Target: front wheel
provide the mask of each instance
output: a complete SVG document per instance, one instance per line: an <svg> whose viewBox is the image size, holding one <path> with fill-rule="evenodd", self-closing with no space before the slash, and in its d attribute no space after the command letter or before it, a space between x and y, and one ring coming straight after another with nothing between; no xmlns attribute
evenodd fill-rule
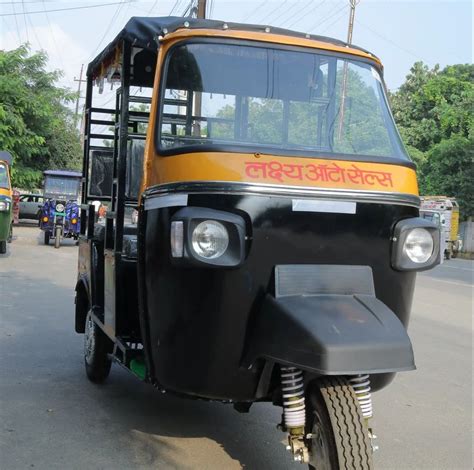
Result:
<svg viewBox="0 0 474 470"><path fill-rule="evenodd" d="M44 233L44 243L45 245L49 245L50 237L50 232L46 231Z"/></svg>
<svg viewBox="0 0 474 470"><path fill-rule="evenodd" d="M59 226L55 228L55 241L54 246L56 249L60 248L61 238L61 226L60 228Z"/></svg>
<svg viewBox="0 0 474 470"><path fill-rule="evenodd" d="M5 241L0 241L0 254L5 254L7 250L7 242Z"/></svg>
<svg viewBox="0 0 474 470"><path fill-rule="evenodd" d="M332 377L319 380L312 384L308 391L307 408L307 423L306 432L309 437L310 462L309 466L310 470L328 470L351 469L373 470L372 452L368 428L360 410L359 403L353 390L345 378L339 377Z"/></svg>
<svg viewBox="0 0 474 470"><path fill-rule="evenodd" d="M89 311L86 317L84 335L84 358L87 377L94 383L103 383L109 374L111 367L111 359L107 356L110 351L111 342L105 334L94 321L90 311Z"/></svg>

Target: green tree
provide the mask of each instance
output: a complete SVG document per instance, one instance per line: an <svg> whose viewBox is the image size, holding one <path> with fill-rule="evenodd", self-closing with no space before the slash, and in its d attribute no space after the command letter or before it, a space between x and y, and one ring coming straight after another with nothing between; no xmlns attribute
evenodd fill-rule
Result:
<svg viewBox="0 0 474 470"><path fill-rule="evenodd" d="M430 70L427 66L420 62L416 62L412 68L404 83L396 93L391 96L392 107L395 119L406 144L424 152L428 151L432 146L454 135L468 136L472 131L474 123L474 116L472 111L474 107L474 65L455 65L449 66L442 70L437 66Z"/></svg>
<svg viewBox="0 0 474 470"><path fill-rule="evenodd" d="M66 105L75 99L76 95L67 89L58 87L55 84L61 75L59 71L50 72L46 71L47 55L43 52L31 54L28 45L23 45L13 51L0 51L0 149L10 151L14 157L12 172L14 185L26 189L31 189L39 186L42 178L42 171L46 169L75 169L80 167L81 153L79 134L74 125L72 113Z"/></svg>
<svg viewBox="0 0 474 470"><path fill-rule="evenodd" d="M460 204L462 218L474 214L473 191L474 182L472 173L474 141L474 64L460 64L448 66L441 70L438 66L430 69L421 62L416 62L412 68L404 83L397 92L391 95L391 99L394 116L411 157L417 163L421 195L444 195L456 197Z"/></svg>
<svg viewBox="0 0 474 470"><path fill-rule="evenodd" d="M461 208L461 215L465 217L474 213L473 182L474 139L455 135L449 139L443 140L431 148L425 161L421 166L420 184L422 193L426 194L447 195L455 195Z"/></svg>

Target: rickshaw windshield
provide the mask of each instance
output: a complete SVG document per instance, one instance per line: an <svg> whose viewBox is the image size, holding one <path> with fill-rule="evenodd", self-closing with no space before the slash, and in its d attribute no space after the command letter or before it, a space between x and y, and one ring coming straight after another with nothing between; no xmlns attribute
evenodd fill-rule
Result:
<svg viewBox="0 0 474 470"><path fill-rule="evenodd" d="M70 199L77 199L79 191L80 184L80 180L77 178L72 178L52 176L47 176L45 180L44 193L46 197L62 197Z"/></svg>
<svg viewBox="0 0 474 470"><path fill-rule="evenodd" d="M242 151L257 151L261 148L286 150L292 152L304 151L324 153L386 157L408 160L388 107L382 80L377 69L368 62L324 53L270 47L263 45L241 45L206 42L181 44L171 49L166 62L165 85L161 93L161 114L157 131L159 148L172 153L180 153L191 147L202 146L225 150L225 146L242 147Z"/></svg>
<svg viewBox="0 0 474 470"><path fill-rule="evenodd" d="M7 165L1 162L0 163L0 188L9 189L10 189L10 185Z"/></svg>

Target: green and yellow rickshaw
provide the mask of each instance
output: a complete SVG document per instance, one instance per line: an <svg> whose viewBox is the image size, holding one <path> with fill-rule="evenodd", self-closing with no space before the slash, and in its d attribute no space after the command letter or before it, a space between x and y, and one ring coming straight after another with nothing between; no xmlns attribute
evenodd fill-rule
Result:
<svg viewBox="0 0 474 470"><path fill-rule="evenodd" d="M0 151L0 254L5 254L7 250L7 242L11 242L12 238L12 208L13 204L12 199L12 190L10 176L10 169L12 162L12 157L10 153L5 151Z"/></svg>

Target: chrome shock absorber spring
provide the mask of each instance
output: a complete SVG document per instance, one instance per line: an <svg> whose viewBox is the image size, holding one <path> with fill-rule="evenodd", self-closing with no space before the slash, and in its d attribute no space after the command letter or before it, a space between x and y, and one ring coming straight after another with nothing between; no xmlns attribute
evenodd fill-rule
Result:
<svg viewBox="0 0 474 470"><path fill-rule="evenodd" d="M281 367L281 377L282 389L283 405L284 423L287 429L291 432L291 428L304 428L306 419L305 408L305 400L303 374L301 370L294 367Z"/></svg>
<svg viewBox="0 0 474 470"><path fill-rule="evenodd" d="M367 419L371 418L373 414L372 407L372 403L370 381L368 373L363 375L353 376L348 379L354 390L357 398L364 418Z"/></svg>

